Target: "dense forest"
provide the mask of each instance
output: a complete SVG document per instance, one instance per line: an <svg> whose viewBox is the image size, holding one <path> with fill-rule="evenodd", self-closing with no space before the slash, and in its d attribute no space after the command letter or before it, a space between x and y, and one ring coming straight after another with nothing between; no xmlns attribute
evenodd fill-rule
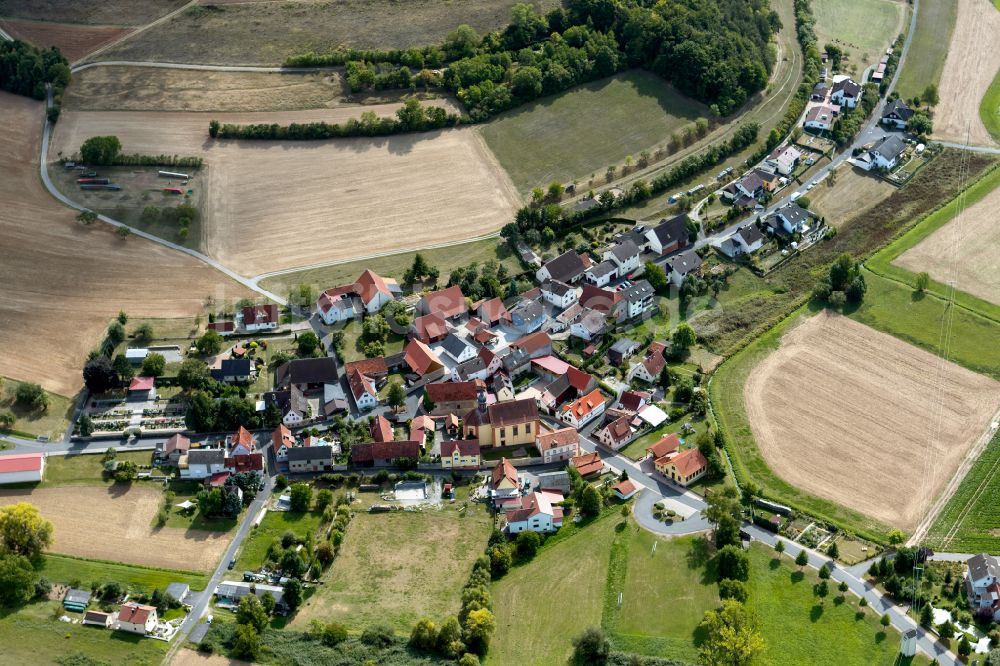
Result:
<svg viewBox="0 0 1000 666"><path fill-rule="evenodd" d="M450 33L443 44L405 50L338 50L325 54L309 53L288 58L289 66L347 65L351 89L446 86L464 101L473 120L481 120L536 98L553 93L633 67L643 67L655 72L686 94L711 106L720 117L735 111L765 85L776 55L769 41L781 22L765 0L661 0L655 4L644 0L569 0L566 6L539 16L530 5L515 5L507 28L481 36L465 25ZM442 74L436 70L448 63Z"/></svg>
<svg viewBox="0 0 1000 666"><path fill-rule="evenodd" d="M71 74L68 62L57 48L39 49L29 44L17 40L9 42L0 40L0 89L41 100L46 96L45 83L52 83L55 95L54 113L50 112L50 118L58 117L58 107L62 92L70 80Z"/></svg>

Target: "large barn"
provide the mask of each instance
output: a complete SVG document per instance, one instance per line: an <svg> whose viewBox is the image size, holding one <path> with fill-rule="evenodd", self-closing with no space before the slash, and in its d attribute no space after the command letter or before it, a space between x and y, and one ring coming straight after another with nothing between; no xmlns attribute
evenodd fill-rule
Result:
<svg viewBox="0 0 1000 666"><path fill-rule="evenodd" d="M44 473L45 460L43 453L31 453L29 454L19 454L0 456L0 485L6 484L41 481Z"/></svg>

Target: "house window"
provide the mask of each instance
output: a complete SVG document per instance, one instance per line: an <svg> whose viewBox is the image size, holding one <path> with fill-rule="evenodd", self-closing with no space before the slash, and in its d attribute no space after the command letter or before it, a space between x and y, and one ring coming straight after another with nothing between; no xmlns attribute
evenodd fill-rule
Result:
<svg viewBox="0 0 1000 666"><path fill-rule="evenodd" d="M527 434L531 434L531 424L530 422L526 424L525 429L525 433Z"/></svg>
<svg viewBox="0 0 1000 666"><path fill-rule="evenodd" d="M518 434L518 426L513 426L512 431L512 435L516 437Z"/></svg>

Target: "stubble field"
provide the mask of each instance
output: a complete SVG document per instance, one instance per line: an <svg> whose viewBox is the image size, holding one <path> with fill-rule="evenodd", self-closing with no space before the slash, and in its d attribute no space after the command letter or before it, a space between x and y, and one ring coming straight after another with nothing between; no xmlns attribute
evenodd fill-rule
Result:
<svg viewBox="0 0 1000 666"><path fill-rule="evenodd" d="M958 0L957 18L940 82L940 104L935 108L934 137L938 139L975 145L993 145L994 141L983 122L979 111L980 103L1000 69L1000 11L988 0Z"/></svg>
<svg viewBox="0 0 1000 666"><path fill-rule="evenodd" d="M829 178L809 193L810 207L813 211L824 217L827 224L838 228L848 221L864 213L877 205L897 190L893 186L878 178L845 165L841 168L834 185L829 185Z"/></svg>
<svg viewBox="0 0 1000 666"><path fill-rule="evenodd" d="M773 471L793 486L905 530L913 529L953 476L968 451L981 436L1000 405L1000 384L840 315L824 312L804 321L784 335L779 349L765 358L750 375L743 391L747 412L759 450Z"/></svg>
<svg viewBox="0 0 1000 666"><path fill-rule="evenodd" d="M465 128L373 139L361 138L320 141L212 141L206 130L211 117L226 123L340 121L359 116L358 108L333 109L265 114L222 114L95 112L64 112L56 129L49 159L55 159L59 151L70 156L89 136L111 134L120 137L125 152L203 156L209 168L207 190L213 194L204 211L205 246L209 254L240 274L251 275L383 251L408 249L492 233L511 220L520 200L511 183L474 130ZM366 107L382 116L394 113L398 105ZM431 100L431 104L450 105L447 100Z"/></svg>
<svg viewBox="0 0 1000 666"><path fill-rule="evenodd" d="M45 21L75 23L94 25L118 25L135 26L148 23L172 11L185 4L186 0L107 0L95 3L81 2L73 0L0 0L0 16L5 16Z"/></svg>
<svg viewBox="0 0 1000 666"><path fill-rule="evenodd" d="M956 217L897 258L893 263L916 273L926 271L936 280L944 284L954 284L956 288L1000 306L1000 240L996 233L996 212L1000 206L1000 187L996 187L980 200L959 213Z"/></svg>
<svg viewBox="0 0 1000 666"><path fill-rule="evenodd" d="M52 23L35 21L4 19L0 21L0 26L13 37L43 48L56 46L70 62L77 60L93 50L116 39L129 32L128 29L115 26L94 26Z"/></svg>
<svg viewBox="0 0 1000 666"><path fill-rule="evenodd" d="M211 569L219 561L231 535L225 532L192 531L168 527L153 529L152 522L161 505L163 494L159 489L134 486L126 489L113 485L101 487L79 486L0 491L0 506L24 501L33 504L54 526L53 552L91 559L121 562L146 566L199 571Z"/></svg>
<svg viewBox="0 0 1000 666"><path fill-rule="evenodd" d="M207 295L219 301L247 297L247 291L218 272L186 256L138 238L120 239L106 225L96 224L86 228L74 221L74 212L58 204L43 188L38 173L38 155L43 115L42 103L0 92L0 156L0 202L0 236L3 240L4 253L0 270L4 293L0 307L0 375L40 382L46 389L71 396L82 386L81 368L88 352L97 344L110 320L122 309L133 316L178 317L201 313Z"/></svg>

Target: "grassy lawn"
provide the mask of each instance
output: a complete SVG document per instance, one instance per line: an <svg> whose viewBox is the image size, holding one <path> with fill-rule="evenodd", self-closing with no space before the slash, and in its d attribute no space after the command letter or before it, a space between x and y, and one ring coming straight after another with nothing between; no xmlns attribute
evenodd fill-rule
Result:
<svg viewBox="0 0 1000 666"><path fill-rule="evenodd" d="M340 554L322 579L324 583L297 614L291 626L304 631L312 618L342 622L356 631L377 623L387 624L406 635L419 617L427 615L439 621L448 615L457 613L460 607L461 589L468 577L474 560L484 551L491 527L489 515L482 505L470 504L462 511L463 503L457 502L438 510L381 514L357 513L348 526Z"/></svg>
<svg viewBox="0 0 1000 666"><path fill-rule="evenodd" d="M705 612L718 606L719 600L715 571L710 562L707 542L701 536L670 539L654 535L630 523L626 535L617 539L612 554L612 572L605 601L604 628L612 635L616 647L629 652L681 659L697 663L696 632ZM623 582L619 585L612 584L619 566L625 569L616 576ZM618 590L622 592L622 608L617 607Z"/></svg>
<svg viewBox="0 0 1000 666"><path fill-rule="evenodd" d="M46 392L49 400L48 408L43 411L26 408L15 401L14 395L21 382L6 378L0 378L0 412L8 411L14 414L16 419L10 434L32 437L41 435L60 440L68 428L75 404L74 399L66 397L50 392Z"/></svg>
<svg viewBox="0 0 1000 666"><path fill-rule="evenodd" d="M162 590L172 582L187 583L194 590L203 590L206 586L210 575L192 572L143 567L119 563L85 559L55 554L45 554L39 573L53 582L68 584L79 581L79 586L90 589L91 584L102 584L113 581L126 585L134 591L150 593L157 588Z"/></svg>
<svg viewBox="0 0 1000 666"><path fill-rule="evenodd" d="M64 623L55 619L56 612L63 611L60 601L40 601L15 609L0 610L0 642L3 646L3 662L10 664L45 664L68 663L62 659L75 658L71 663L140 666L155 666L162 661L168 648L167 643L119 631L110 631L97 627ZM81 620L82 614L65 612L70 616Z"/></svg>
<svg viewBox="0 0 1000 666"><path fill-rule="evenodd" d="M807 568L801 573L796 571L791 560L784 556L780 562L774 561L775 551L759 543L753 543L750 550L751 565L749 602L760 619L766 644L767 663L776 666L830 663L831 649L835 649L837 666L860 666L912 664L928 664L930 660L921 655L914 659L898 661L899 634L893 629L884 630L878 622L879 615L869 608L862 614L856 597L849 593L842 603L835 585L830 585L830 595L821 603L812 588L819 582L817 571Z"/></svg>
<svg viewBox="0 0 1000 666"><path fill-rule="evenodd" d="M267 278L260 282L263 287L276 293L286 293L296 285L305 283L323 289L354 282L365 269L370 269L382 276L401 280L405 271L412 265L416 251L409 251L353 261L320 268L307 269ZM432 249L419 250L429 263L439 269L441 286L446 285L448 275L456 268L467 266L474 262L482 264L491 259L504 264L512 276L524 271L519 260L497 236L484 239Z"/></svg>
<svg viewBox="0 0 1000 666"><path fill-rule="evenodd" d="M987 90L980 105L980 116L986 128L996 142L1000 143L1000 72L998 72L991 85ZM995 0L995 3L1000 3L1000 0Z"/></svg>
<svg viewBox="0 0 1000 666"><path fill-rule="evenodd" d="M195 501L197 494L202 488L201 483L190 481L172 481L168 488L176 494L169 511L169 516L165 526L175 528L214 531L229 531L238 524L239 518L229 518L223 517L207 518L196 509L186 511L175 506L187 500Z"/></svg>
<svg viewBox="0 0 1000 666"><path fill-rule="evenodd" d="M726 445L738 482L752 480L762 487L764 495L822 520L836 524L866 538L883 542L890 528L860 513L803 492L783 480L772 472L757 447L748 419L743 398L743 390L750 372L767 355L778 348L782 334L801 316L808 312L807 308L802 308L731 357L718 368L709 385L709 393L716 418L726 436Z"/></svg>
<svg viewBox="0 0 1000 666"><path fill-rule="evenodd" d="M57 456L48 456L46 460L46 466L43 483L38 484L42 487L50 487L80 485L109 485L113 483L113 479L105 479L102 475L104 467L103 458L103 453ZM152 451L129 451L117 453L116 461L130 461L140 465L150 465L152 458Z"/></svg>
<svg viewBox="0 0 1000 666"><path fill-rule="evenodd" d="M917 15L917 23L910 49L895 90L905 99L920 95L929 84L938 84L951 40L957 14L957 0L940 0L922 4Z"/></svg>
<svg viewBox="0 0 1000 666"><path fill-rule="evenodd" d="M273 541L279 541L286 531L293 531L299 538L303 538L309 532L314 532L319 528L321 521L321 514L312 512L305 513L293 512L268 512L259 526L253 529L245 541L237 557L237 562L234 570L241 572L245 570L256 570L264 563L268 549Z"/></svg>
<svg viewBox="0 0 1000 666"><path fill-rule="evenodd" d="M603 171L610 165L619 163L629 154L637 160L640 152L668 139L671 134L693 123L699 117L708 117L708 110L702 105L678 93L659 76L645 71L633 70L546 98L512 111L483 126L482 135L519 190L525 192L555 180L566 183L578 178L584 183L591 174L597 174L599 183L603 181Z"/></svg>
<svg viewBox="0 0 1000 666"><path fill-rule="evenodd" d="M960 552L1000 554L1000 473L1000 433L992 440L974 464L931 527L925 540L928 546L940 550Z"/></svg>
<svg viewBox="0 0 1000 666"><path fill-rule="evenodd" d="M363 351L364 342L362 338L363 328L361 321L353 320L348 323L341 329L344 335L344 362L360 360L365 358ZM390 332L384 346L386 356L401 352L407 341L406 337L394 332Z"/></svg>
<svg viewBox="0 0 1000 666"><path fill-rule="evenodd" d="M633 460L639 460L646 456L646 448L654 444L662 438L670 434L679 432L685 423L690 422L694 428L694 433L682 437L682 441L693 445L701 434L709 429L709 421L704 418L696 419L689 414L675 422L667 424L644 435L632 442L619 452Z"/></svg>
<svg viewBox="0 0 1000 666"><path fill-rule="evenodd" d="M512 664L529 664L541 666L564 666L572 648L570 641L586 627L600 625L608 571L611 545L620 519L606 517L592 523L583 529L545 545L532 562L515 568L493 585L493 604L497 627L486 663L501 666Z"/></svg>
<svg viewBox="0 0 1000 666"><path fill-rule="evenodd" d="M846 68L859 76L867 65L878 61L886 49L901 31L901 19L905 7L903 3L892 0L816 0L812 5L816 21L815 31L820 48L831 42L847 50L852 58Z"/></svg>

